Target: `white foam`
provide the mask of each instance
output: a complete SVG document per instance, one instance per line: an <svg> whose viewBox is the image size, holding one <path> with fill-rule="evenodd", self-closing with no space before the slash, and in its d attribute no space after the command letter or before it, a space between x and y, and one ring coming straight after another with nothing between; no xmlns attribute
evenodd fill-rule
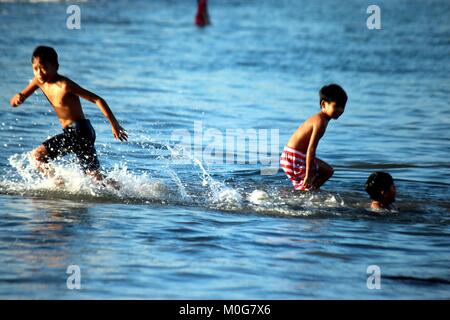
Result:
<svg viewBox="0 0 450 320"><path fill-rule="evenodd" d="M223 209L236 209L242 207L242 197L238 191L232 188L227 186L223 183L214 179L205 168L202 162L194 157L184 150L183 146L178 145L174 148L167 146L167 148L171 153L172 157L176 159L187 159L191 161L196 166L200 169L202 177L202 187L209 189L209 196L204 199L211 204Z"/></svg>
<svg viewBox="0 0 450 320"><path fill-rule="evenodd" d="M107 173L107 178L117 180L121 186L120 190L114 191L120 198L129 198L151 200L163 200L176 199L179 195L176 190L170 190L164 182L158 179L153 179L145 172L139 175L132 174L123 163L122 165L115 165L113 169Z"/></svg>
<svg viewBox="0 0 450 320"><path fill-rule="evenodd" d="M322 191L317 193L310 192L302 193L296 193L275 190L269 194L263 186L248 193L241 191L249 186L244 185L234 186L213 178L204 164L199 160L191 157L181 149L174 148L161 144L164 150L166 146L170 157L162 157L158 175L162 173L166 174L168 178L157 179L153 178L150 172L142 172L138 173L129 171L126 164L116 164L112 169L105 173L107 179L112 179L118 182L121 187L117 190L92 181L90 177L84 175L75 163L57 161L53 163L56 175L63 178L65 182L63 187L59 187L51 180L44 178L37 172L30 153L16 154L9 158L9 162L16 172L3 176L0 185L1 192L28 195L39 194L52 197L88 200L135 202L139 203L156 202L168 203L176 205L197 205L203 207L237 212L246 211L295 216L308 216L323 212L330 208L337 208L345 206L343 199L337 194ZM173 165L184 159L192 165L194 173L184 183Z"/></svg>
<svg viewBox="0 0 450 320"><path fill-rule="evenodd" d="M258 205L266 203L269 199L269 194L268 196L267 192L260 190L254 190L247 196L247 200L252 203Z"/></svg>
<svg viewBox="0 0 450 320"><path fill-rule="evenodd" d="M9 158L9 164L18 171L19 179L10 178L2 181L1 185L6 191L14 193L26 193L32 191L43 191L58 194L62 192L65 194L80 196L86 195L98 197L115 197L124 199L161 200L168 200L179 196L177 190L169 190L165 183L157 179L153 179L146 173L139 175L134 174L127 169L126 165L115 165L113 169L106 173L106 178L116 180L120 185L120 189L116 190L110 187L106 187L101 183L93 181L90 177L82 173L79 168L75 163L65 163L53 162L52 165L55 171L55 178L64 180L64 186L55 185L55 179L48 179L39 174L35 168L34 161L28 152L23 154L15 154Z"/></svg>
<svg viewBox="0 0 450 320"><path fill-rule="evenodd" d="M239 192L234 189L228 188L225 189L220 191L217 195L216 201L222 205L227 205L231 206L240 207L242 206L242 197L239 193Z"/></svg>

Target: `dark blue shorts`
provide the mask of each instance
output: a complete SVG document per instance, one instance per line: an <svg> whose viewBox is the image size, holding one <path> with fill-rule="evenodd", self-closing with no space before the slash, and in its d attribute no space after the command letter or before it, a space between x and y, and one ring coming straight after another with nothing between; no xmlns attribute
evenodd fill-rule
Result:
<svg viewBox="0 0 450 320"><path fill-rule="evenodd" d="M52 160L70 153L74 153L76 156L84 172L89 171L95 171L100 169L100 165L97 157L96 150L94 145L96 137L95 132L89 120L87 119L72 122L70 125L63 129L63 133L55 136L43 142L49 157Z"/></svg>

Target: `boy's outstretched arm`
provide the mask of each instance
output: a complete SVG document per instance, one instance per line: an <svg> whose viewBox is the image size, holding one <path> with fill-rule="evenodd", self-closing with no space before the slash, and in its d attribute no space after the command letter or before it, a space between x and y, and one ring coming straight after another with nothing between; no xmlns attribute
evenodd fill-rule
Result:
<svg viewBox="0 0 450 320"><path fill-rule="evenodd" d="M36 78L34 77L30 82L28 86L20 92L13 96L10 100L10 104L12 107L16 107L24 102L38 87Z"/></svg>
<svg viewBox="0 0 450 320"><path fill-rule="evenodd" d="M319 122L312 125L313 126L311 135L306 155L306 174L304 179L302 185L309 189L314 185L315 170L314 161L318 144L320 139L323 135L325 131L326 126Z"/></svg>
<svg viewBox="0 0 450 320"><path fill-rule="evenodd" d="M119 139L121 141L125 141L128 139L128 135L126 131L119 124L111 110L105 100L93 93L81 87L77 84L71 80L67 79L67 90L80 97L91 102L96 104L111 124L112 128L112 132L115 139Z"/></svg>

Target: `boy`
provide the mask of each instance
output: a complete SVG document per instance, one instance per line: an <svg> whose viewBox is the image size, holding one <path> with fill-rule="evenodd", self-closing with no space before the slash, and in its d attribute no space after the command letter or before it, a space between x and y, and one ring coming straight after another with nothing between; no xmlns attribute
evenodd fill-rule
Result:
<svg viewBox="0 0 450 320"><path fill-rule="evenodd" d="M370 209L379 209L394 210L396 209L393 204L395 200L396 192L396 188L392 177L389 173L383 172L373 172L369 177L365 185L365 189L371 198L371 202Z"/></svg>
<svg viewBox="0 0 450 320"><path fill-rule="evenodd" d="M36 162L37 169L49 178L54 178L56 184L61 185L65 182L59 177L55 178L54 170L48 162L58 157L70 153L75 153L79 163L84 172L91 176L94 180L101 181L105 178L100 171L100 166L94 145L95 139L95 132L88 119L84 116L79 97L96 104L111 124L113 136L121 141L126 141L128 137L127 132L121 127L107 104L102 98L78 85L74 82L57 73L59 66L57 53L52 47L40 46L34 50L31 59L34 77L26 88L11 98L10 103L13 108L21 104L37 89L40 88L54 109L63 129L63 133L55 136L45 141L39 147L32 151L32 155ZM117 181L108 181L112 186L118 188Z"/></svg>
<svg viewBox="0 0 450 320"><path fill-rule="evenodd" d="M347 94L339 85L331 84L321 88L319 94L321 111L308 119L296 130L289 140L283 151L280 161L281 167L292 182L295 190L318 190L333 174L333 168L325 162L316 157L316 151L319 141L325 133L328 124L331 119L337 119L343 114L347 100Z"/></svg>

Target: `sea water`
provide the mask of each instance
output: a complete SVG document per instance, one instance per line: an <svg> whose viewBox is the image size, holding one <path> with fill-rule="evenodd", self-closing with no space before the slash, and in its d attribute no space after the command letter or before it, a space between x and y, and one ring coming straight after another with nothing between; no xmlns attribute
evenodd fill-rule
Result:
<svg viewBox="0 0 450 320"><path fill-rule="evenodd" d="M450 249L449 154L450 33L448 1L377 1L381 12L381 29L369 29L366 1L303 1L291 0L209 1L212 25L201 30L193 25L196 1L156 1L0 1L0 101L3 108L0 117L0 298L74 299L97 298L200 299L357 299L450 298ZM59 54L60 72L104 98L129 134L129 143L114 141L109 124L95 105L83 100L84 110L97 132L96 148L106 175L122 184L121 190L108 189L85 178L69 156L55 163L56 172L67 180L64 189L41 177L34 169L29 152L47 138L61 132L60 124L43 94L38 92L16 109L9 108L9 98L25 87L33 76L30 61L32 50L39 44L54 46ZM350 96L344 115L337 121L332 121L318 147L318 156L336 168L333 178L317 193L295 193L282 171L266 174L258 150L249 146L260 142L262 129L274 135L267 145L277 158L290 135L307 117L319 111L318 89L331 81L341 84ZM393 175L397 188L397 212L378 214L366 210L368 199L363 183L372 171L388 171ZM204 148L212 140L225 141L228 129L257 132L244 150L224 148L210 158L173 138L183 131L194 144L197 136ZM75 3L80 9L80 29L67 28L67 7ZM80 290L69 286L70 266L78 266ZM249 161L236 161L243 150Z"/></svg>

